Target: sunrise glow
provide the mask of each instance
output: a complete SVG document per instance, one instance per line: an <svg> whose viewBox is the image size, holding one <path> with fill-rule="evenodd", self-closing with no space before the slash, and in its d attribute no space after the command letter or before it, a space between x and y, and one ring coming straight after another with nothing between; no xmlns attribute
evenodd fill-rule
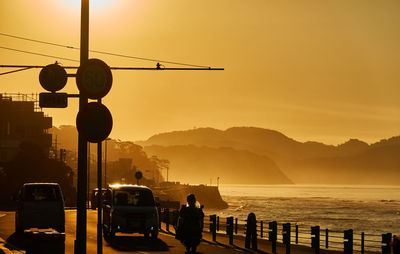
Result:
<svg viewBox="0 0 400 254"><path fill-rule="evenodd" d="M115 3L119 1L107 0L90 0L89 3L92 11L101 10L108 8L112 5L117 4ZM62 4L66 6L65 7L72 9L80 10L81 6L81 0L61 0Z"/></svg>

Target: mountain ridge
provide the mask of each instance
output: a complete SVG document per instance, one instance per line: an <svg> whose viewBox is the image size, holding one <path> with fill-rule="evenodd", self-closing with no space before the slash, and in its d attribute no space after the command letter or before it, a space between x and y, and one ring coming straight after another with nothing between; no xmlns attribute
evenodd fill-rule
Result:
<svg viewBox="0 0 400 254"><path fill-rule="evenodd" d="M222 147L230 147L239 151L248 151L258 155L267 157L274 161L284 174L295 183L301 183L364 184L398 184L394 179L400 176L394 168L400 169L400 156L393 156L400 147L400 137L396 136L370 144L354 138L336 146L314 141L299 142L275 130L252 127L232 127L225 130L221 130L210 128L203 128L157 134L145 141L137 142L147 150L149 146L159 145L165 147L191 145L198 147L207 147L216 149Z"/></svg>
<svg viewBox="0 0 400 254"><path fill-rule="evenodd" d="M155 156L170 160L170 180L192 183L208 183L211 177L215 183L216 178L220 177L222 183L290 184L288 183L309 184L400 184L395 180L400 178L400 136L395 136L370 144L354 138L336 146L314 141L300 142L274 130L252 127L232 127L225 130L220 130L212 128L202 128L156 134L145 141L135 142L138 151L142 150L151 156ZM58 136L58 140L65 147L75 151L77 144L77 134L75 126L65 126L61 128L53 128L51 132ZM112 161L126 153L113 153L110 148L109 157ZM111 140L109 146L126 143L126 142Z"/></svg>

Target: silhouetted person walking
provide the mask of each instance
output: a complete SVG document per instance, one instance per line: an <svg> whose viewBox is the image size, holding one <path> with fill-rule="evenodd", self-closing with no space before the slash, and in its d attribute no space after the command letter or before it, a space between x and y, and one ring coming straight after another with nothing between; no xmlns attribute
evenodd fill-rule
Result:
<svg viewBox="0 0 400 254"><path fill-rule="evenodd" d="M177 229L176 238L180 240L185 246L188 253L196 253L196 249L199 244L202 237L203 223L204 214L200 205L196 200L194 193L187 196L187 205L182 205L179 216L178 228Z"/></svg>
<svg viewBox="0 0 400 254"><path fill-rule="evenodd" d="M245 247L248 248L252 247L252 249L257 249L257 222L256 217L254 213L250 213L248 216L247 221L246 232L245 243Z"/></svg>

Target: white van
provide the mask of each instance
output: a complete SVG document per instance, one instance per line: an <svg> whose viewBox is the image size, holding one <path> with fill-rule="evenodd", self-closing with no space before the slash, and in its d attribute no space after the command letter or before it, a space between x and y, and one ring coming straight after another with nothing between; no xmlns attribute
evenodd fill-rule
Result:
<svg viewBox="0 0 400 254"><path fill-rule="evenodd" d="M151 234L152 238L156 239L158 235L159 217L157 208L152 191L148 187L135 185L110 185L105 195L103 219L103 227L104 237L106 241L110 241L114 237L116 232L127 233L142 233L147 237Z"/></svg>
<svg viewBox="0 0 400 254"><path fill-rule="evenodd" d="M17 234L22 234L25 229L35 228L44 229L51 228L56 230L61 233L65 233L65 220L64 201L60 186L56 183L27 183L22 186L17 198L17 209L15 219L15 229Z"/></svg>

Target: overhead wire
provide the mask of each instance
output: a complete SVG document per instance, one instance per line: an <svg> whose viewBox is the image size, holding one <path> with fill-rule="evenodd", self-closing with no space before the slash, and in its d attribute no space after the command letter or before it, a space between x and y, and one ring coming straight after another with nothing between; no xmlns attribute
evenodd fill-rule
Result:
<svg viewBox="0 0 400 254"><path fill-rule="evenodd" d="M31 67L27 67L23 68L15 70L5 72L1 73L0 74L0 75L4 75L13 73L26 70L33 68Z"/></svg>
<svg viewBox="0 0 400 254"><path fill-rule="evenodd" d="M14 51L29 54L41 56L47 57L54 58L62 60L72 61L75 62L79 62L79 60L68 58L62 57L51 55L45 54L29 51L23 50L12 48L1 46L0 47L0 48L12 51Z"/></svg>
<svg viewBox="0 0 400 254"><path fill-rule="evenodd" d="M174 64L177 65L194 67L205 68L209 68L209 66L191 64L172 61L156 59L155 59L133 56L128 55L109 52L94 50L89 50L89 52L119 57L134 59L139 60L155 62L162 63ZM0 33L0 35L8 37L27 41L44 44L76 50L80 50L80 48L78 47L56 43L39 40L23 37L4 33Z"/></svg>

